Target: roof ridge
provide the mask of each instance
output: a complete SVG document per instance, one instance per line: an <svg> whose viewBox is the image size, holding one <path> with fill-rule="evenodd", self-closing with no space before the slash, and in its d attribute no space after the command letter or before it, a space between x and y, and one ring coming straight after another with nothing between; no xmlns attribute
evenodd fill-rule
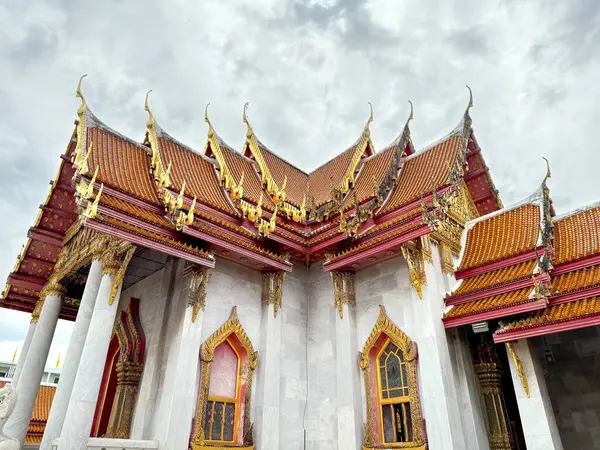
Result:
<svg viewBox="0 0 600 450"><path fill-rule="evenodd" d="M299 171L308 176L310 174L305 171L294 164L290 162L286 159L280 156L276 153L271 150L255 136L255 138L258 144L261 148L261 150L265 151L278 158L287 164Z"/></svg>
<svg viewBox="0 0 600 450"><path fill-rule="evenodd" d="M600 201L598 201L582 207L580 207L575 209L553 217L553 221L554 223L561 220L565 219L578 214L598 208L600 208Z"/></svg>
<svg viewBox="0 0 600 450"><path fill-rule="evenodd" d="M183 149L192 153L202 158L206 161L212 164L211 158L189 146L180 141L162 129L157 123L158 128L157 133L158 136L169 140L183 148Z"/></svg>
<svg viewBox="0 0 600 450"><path fill-rule="evenodd" d="M89 107L86 107L86 124L87 128L98 128L109 133L134 145L142 149L148 153L151 153L151 150L146 146L141 143L134 140L117 131L98 118L91 110Z"/></svg>

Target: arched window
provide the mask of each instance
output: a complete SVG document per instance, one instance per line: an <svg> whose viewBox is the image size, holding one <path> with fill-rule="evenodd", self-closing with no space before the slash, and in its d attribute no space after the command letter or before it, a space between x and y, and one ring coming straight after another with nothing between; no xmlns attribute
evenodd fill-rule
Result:
<svg viewBox="0 0 600 450"><path fill-rule="evenodd" d="M250 417L253 373L258 363L258 353L254 351L252 344L242 327L234 307L230 318L201 345L201 367L200 384L195 422L192 433L191 446L193 450L224 448L253 449L252 423Z"/></svg>
<svg viewBox="0 0 600 450"><path fill-rule="evenodd" d="M207 405L203 426L207 442L232 443L236 440L235 417L239 415L240 399L241 369L240 358L232 342L228 339L216 348L211 372Z"/></svg>
<svg viewBox="0 0 600 450"><path fill-rule="evenodd" d="M383 307L380 306L379 317L359 357L359 364L363 372L366 397L366 422L363 449L380 448L405 448L425 450L427 447L418 394L417 377L417 356L416 345L400 330L388 318Z"/></svg>

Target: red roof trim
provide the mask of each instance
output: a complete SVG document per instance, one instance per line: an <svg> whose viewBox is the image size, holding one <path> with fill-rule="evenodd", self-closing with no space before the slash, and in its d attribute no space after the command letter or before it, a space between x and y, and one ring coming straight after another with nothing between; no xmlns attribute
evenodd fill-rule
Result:
<svg viewBox="0 0 600 450"><path fill-rule="evenodd" d="M515 290L522 289L529 286L533 286L533 281L530 275L529 276L506 282L500 285L482 290L479 290L453 297L446 296L446 303L448 306L453 305L459 305L483 298L495 296L501 294ZM542 278L546 278L544 274L536 274L536 281Z"/></svg>
<svg viewBox="0 0 600 450"><path fill-rule="evenodd" d="M600 283L597 284L578 289L553 296L549 298L549 306L555 306L560 304L582 299L592 297L600 296Z"/></svg>
<svg viewBox="0 0 600 450"><path fill-rule="evenodd" d="M455 276L456 280L472 277L495 270L518 264L535 258L539 255L542 248L541 246L533 250L506 258L487 263L483 265L456 272Z"/></svg>

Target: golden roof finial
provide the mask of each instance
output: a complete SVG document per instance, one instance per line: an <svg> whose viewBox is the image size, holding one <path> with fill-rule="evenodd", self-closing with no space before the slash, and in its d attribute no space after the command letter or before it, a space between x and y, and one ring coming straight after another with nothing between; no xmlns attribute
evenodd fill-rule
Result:
<svg viewBox="0 0 600 450"><path fill-rule="evenodd" d="M210 102L208 102L205 107L205 121L208 125L209 127L208 134L209 138L212 138L214 135L214 130L211 122L208 116L208 107L210 106Z"/></svg>
<svg viewBox="0 0 600 450"><path fill-rule="evenodd" d="M410 114L407 121L407 125L414 118L413 113L413 104L409 99L408 102L410 105Z"/></svg>
<svg viewBox="0 0 600 450"><path fill-rule="evenodd" d="M374 118L373 115L373 107L371 102L368 102L368 103L370 107L370 115L367 124L368 127L371 122L372 122Z"/></svg>
<svg viewBox="0 0 600 450"><path fill-rule="evenodd" d="M551 178L551 172L549 162L547 158L543 157L541 158L545 160L547 167L547 172L542 184L544 184L545 185L547 180L550 178Z"/></svg>
<svg viewBox="0 0 600 450"><path fill-rule="evenodd" d="M191 206L188 213L185 218L185 225L190 226L193 224L194 220L194 215L196 203L196 196L194 196Z"/></svg>
<svg viewBox="0 0 600 450"><path fill-rule="evenodd" d="M147 123L147 127L151 127L155 124L155 120L149 106L149 95L152 91L153 90L148 90L145 97L145 111L147 111L149 115Z"/></svg>
<svg viewBox="0 0 600 450"><path fill-rule="evenodd" d="M88 203L86 209L83 214L86 217L90 219L94 219L95 218L97 214L98 206L103 190L103 185L102 183L95 199L93 203Z"/></svg>
<svg viewBox="0 0 600 450"><path fill-rule="evenodd" d="M83 74L80 78L76 89L76 97L80 98L82 101L82 103L78 110L78 114L80 109L83 113L87 107L87 104L84 96L81 89L82 82L83 78L87 77L87 74Z"/></svg>
<svg viewBox="0 0 600 450"><path fill-rule="evenodd" d="M84 195L85 200L86 199L90 199L93 195L94 186L96 181L97 175L99 170L99 166L96 166L96 168L93 176L90 182L87 187L87 189Z"/></svg>
<svg viewBox="0 0 600 450"><path fill-rule="evenodd" d="M243 122L246 123L250 128L250 124L247 117L247 109L249 105L249 102L247 102L244 104L243 113Z"/></svg>
<svg viewBox="0 0 600 450"><path fill-rule="evenodd" d="M465 112L465 115L468 115L469 113L470 108L473 107L473 96L471 88L467 85L466 86L469 91L469 102Z"/></svg>
<svg viewBox="0 0 600 450"><path fill-rule="evenodd" d="M186 180L184 180L182 186L181 190L176 200L176 205L177 209L181 209L183 205L183 203L185 192L186 184Z"/></svg>
<svg viewBox="0 0 600 450"><path fill-rule="evenodd" d="M284 191L286 189L287 183L287 175L285 175L284 178L283 185L282 183L281 191Z"/></svg>

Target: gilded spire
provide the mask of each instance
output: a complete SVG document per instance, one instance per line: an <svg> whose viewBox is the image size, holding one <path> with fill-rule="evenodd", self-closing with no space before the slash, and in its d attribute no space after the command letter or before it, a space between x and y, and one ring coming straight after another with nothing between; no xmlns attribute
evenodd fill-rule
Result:
<svg viewBox="0 0 600 450"><path fill-rule="evenodd" d="M208 114L208 107L210 106L210 102L208 102L205 107L205 122L209 125L208 134L209 139L213 138L214 136L214 129L210 121Z"/></svg>
<svg viewBox="0 0 600 450"><path fill-rule="evenodd" d="M473 96L471 88L467 85L466 86L469 91L469 102L467 107L465 111L465 116L468 116L470 111L470 108L473 107Z"/></svg>
<svg viewBox="0 0 600 450"><path fill-rule="evenodd" d="M87 108L87 103L81 89L82 83L83 78L87 77L87 74L85 74L80 77L76 90L76 97L80 98L82 102L77 112L79 116L79 114L85 113L85 112Z"/></svg>
<svg viewBox="0 0 600 450"><path fill-rule="evenodd" d="M153 90L148 90L145 97L145 104L144 108L146 112L148 112L149 117L148 118L147 124L147 128L151 128L154 127L155 123L155 119L153 115L149 106L149 95L152 91Z"/></svg>
<svg viewBox="0 0 600 450"><path fill-rule="evenodd" d="M545 177L543 180L542 184L545 186L548 179L551 178L551 172L549 162L547 158L543 157L541 158L544 159L546 163L547 168L547 172Z"/></svg>
<svg viewBox="0 0 600 450"><path fill-rule="evenodd" d="M82 81L88 74L84 74L79 79L76 90L76 97L80 98L82 103L77 110L78 121L77 130L77 141L75 151L72 160L74 164L78 165L85 156L86 144L86 133L87 129L86 120L87 103L81 89Z"/></svg>

